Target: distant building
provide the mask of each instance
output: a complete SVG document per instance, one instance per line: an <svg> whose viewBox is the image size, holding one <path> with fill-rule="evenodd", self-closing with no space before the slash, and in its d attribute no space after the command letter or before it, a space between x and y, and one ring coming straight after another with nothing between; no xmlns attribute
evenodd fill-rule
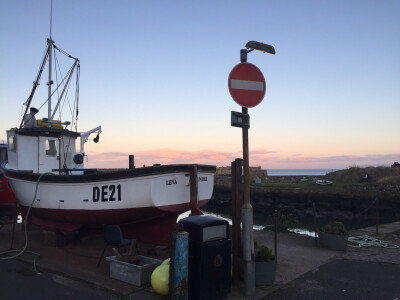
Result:
<svg viewBox="0 0 400 300"><path fill-rule="evenodd" d="M261 169L261 165L257 167L249 167L249 169L250 181L259 183L261 182L265 182L268 175L266 170ZM230 166L228 167L218 167L216 171L216 175L225 176L231 176L232 172L231 173L231 168Z"/></svg>
<svg viewBox="0 0 400 300"><path fill-rule="evenodd" d="M394 162L391 166L391 168L400 168L400 163L396 162Z"/></svg>
<svg viewBox="0 0 400 300"><path fill-rule="evenodd" d="M229 175L230 177L231 173L231 167L218 167L216 170L216 175Z"/></svg>

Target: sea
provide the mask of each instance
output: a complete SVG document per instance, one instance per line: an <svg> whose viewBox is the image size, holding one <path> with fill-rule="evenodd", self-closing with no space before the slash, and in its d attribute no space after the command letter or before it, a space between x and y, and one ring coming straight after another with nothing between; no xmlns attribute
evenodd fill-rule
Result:
<svg viewBox="0 0 400 300"><path fill-rule="evenodd" d="M269 177L270 176L320 176L327 175L325 174L332 172L340 170L338 169L268 169L266 170Z"/></svg>

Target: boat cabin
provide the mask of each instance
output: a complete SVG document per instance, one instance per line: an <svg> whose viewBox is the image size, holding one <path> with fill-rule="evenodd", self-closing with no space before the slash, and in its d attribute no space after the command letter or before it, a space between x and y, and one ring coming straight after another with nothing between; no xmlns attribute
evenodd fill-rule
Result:
<svg viewBox="0 0 400 300"><path fill-rule="evenodd" d="M8 153L8 162L7 169L32 171L34 173L40 173L51 172L55 174L83 174L84 160L83 143L79 152L76 148L76 141L78 137L82 137L80 133L64 129L61 125L49 127L39 119L38 124L43 126L30 128L14 128L7 131Z"/></svg>

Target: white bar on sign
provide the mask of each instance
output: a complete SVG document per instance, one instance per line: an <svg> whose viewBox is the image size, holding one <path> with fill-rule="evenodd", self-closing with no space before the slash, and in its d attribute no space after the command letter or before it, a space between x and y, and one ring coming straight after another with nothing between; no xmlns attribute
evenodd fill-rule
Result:
<svg viewBox="0 0 400 300"><path fill-rule="evenodd" d="M252 90L259 91L263 91L264 89L264 84L263 82L253 81L241 80L235 79L231 79L231 88L234 89Z"/></svg>

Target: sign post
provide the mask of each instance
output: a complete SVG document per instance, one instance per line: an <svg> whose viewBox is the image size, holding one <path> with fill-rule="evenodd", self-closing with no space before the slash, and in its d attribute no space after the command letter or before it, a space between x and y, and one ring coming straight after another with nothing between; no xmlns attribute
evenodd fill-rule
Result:
<svg viewBox="0 0 400 300"><path fill-rule="evenodd" d="M258 50L269 53L276 54L273 46L268 45L252 41L250 41L245 46L251 50L241 49L241 63L235 66L232 70L228 78L229 91L235 102L242 106L242 114L236 112L232 112L232 117L236 122L232 122L232 126L242 127L243 153L244 199L244 204L242 208L242 237L244 270L245 296L252 297L255 295L255 274L254 251L253 220L253 211L250 201L249 153L248 139L249 119L248 108L258 105L262 100L265 94L265 80L261 71L254 65L247 62L247 53L254 50Z"/></svg>

